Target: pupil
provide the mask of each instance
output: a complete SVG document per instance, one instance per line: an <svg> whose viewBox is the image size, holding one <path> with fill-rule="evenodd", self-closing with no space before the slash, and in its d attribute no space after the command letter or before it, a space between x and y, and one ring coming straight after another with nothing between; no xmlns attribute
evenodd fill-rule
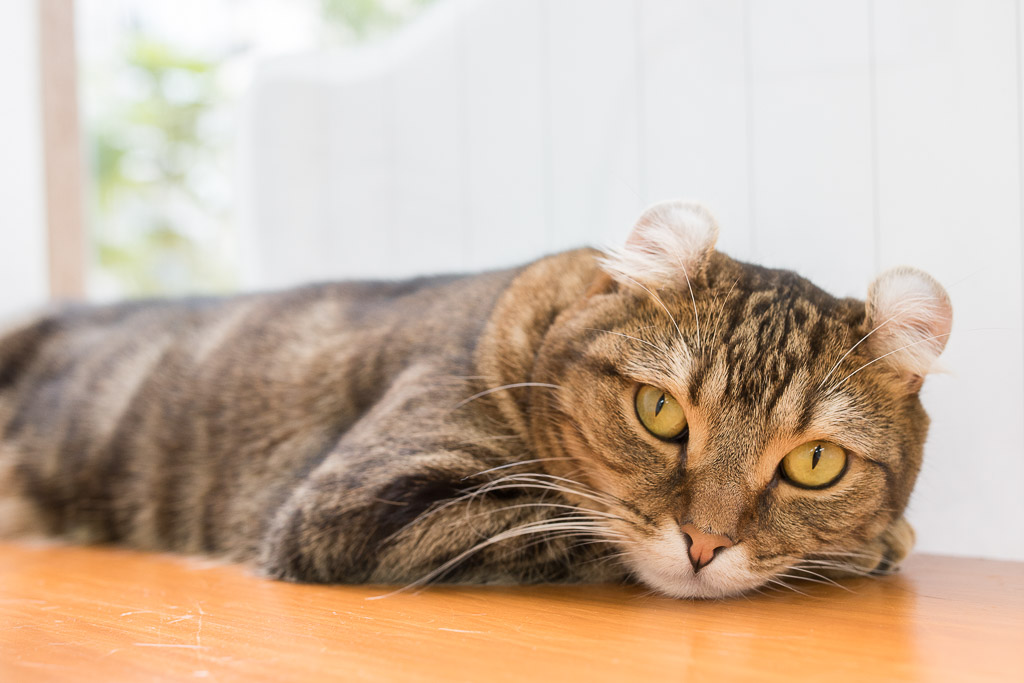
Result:
<svg viewBox="0 0 1024 683"><path fill-rule="evenodd" d="M815 447L812 458L812 469L816 468L821 456L822 450L821 444Z"/></svg>
<svg viewBox="0 0 1024 683"><path fill-rule="evenodd" d="M655 418L659 415L664 406L665 402L665 396L666 395L662 394L659 399L656 406L655 411Z"/></svg>

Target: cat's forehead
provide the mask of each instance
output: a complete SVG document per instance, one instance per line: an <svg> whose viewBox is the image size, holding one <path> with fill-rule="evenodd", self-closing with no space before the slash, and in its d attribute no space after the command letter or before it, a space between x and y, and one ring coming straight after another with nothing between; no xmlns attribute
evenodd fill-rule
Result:
<svg viewBox="0 0 1024 683"><path fill-rule="evenodd" d="M648 297L647 313L637 331L655 343L637 346L626 364L628 373L642 382L659 385L678 395L693 409L707 415L710 422L734 423L729 429L737 437L739 432L799 434L814 430L831 432L833 425L850 416L851 405L848 396L829 394L823 385L831 369L865 332L864 302L833 297L805 279L790 272L767 269L720 258L721 269L711 269L705 286L690 292L661 292L662 310L654 297Z"/></svg>
<svg viewBox="0 0 1024 683"><path fill-rule="evenodd" d="M667 351L650 360L669 377L691 376L696 385L713 373L723 381L725 394L735 400L759 395L772 386L779 395L798 371L834 362L838 349L848 349L864 332L866 317L863 301L836 298L795 273L736 262L728 257L715 253L705 281L692 289L643 293L638 294L643 311L632 318L632 327L643 336L653 339Z"/></svg>

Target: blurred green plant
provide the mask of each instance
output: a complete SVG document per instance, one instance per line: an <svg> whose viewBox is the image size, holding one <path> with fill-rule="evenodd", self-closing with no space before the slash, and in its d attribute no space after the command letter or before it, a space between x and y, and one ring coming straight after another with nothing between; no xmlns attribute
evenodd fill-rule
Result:
<svg viewBox="0 0 1024 683"><path fill-rule="evenodd" d="M230 195L230 124L227 112L234 95L222 86L224 72L232 57L252 46L226 45L221 54L194 54L151 36L140 25L119 44L116 62L84 72L85 128L93 186L90 227L94 255L89 288L101 299L230 291L238 287L237 247L234 243ZM318 0L326 42L352 44L380 36L400 26L436 0Z"/></svg>
<svg viewBox="0 0 1024 683"><path fill-rule="evenodd" d="M322 15L325 21L344 34L348 34L353 39L359 41L393 30L409 20L413 16L428 5L434 4L437 0L321 0Z"/></svg>
<svg viewBox="0 0 1024 683"><path fill-rule="evenodd" d="M219 138L211 121L224 100L217 78L217 61L197 58L140 34L125 42L123 70L108 88L102 113L92 121L87 134L95 189L93 208L93 244L101 276L109 281L100 287L127 296L229 291L235 284L234 269L216 249L229 226L226 200L204 184L220 170L226 141Z"/></svg>

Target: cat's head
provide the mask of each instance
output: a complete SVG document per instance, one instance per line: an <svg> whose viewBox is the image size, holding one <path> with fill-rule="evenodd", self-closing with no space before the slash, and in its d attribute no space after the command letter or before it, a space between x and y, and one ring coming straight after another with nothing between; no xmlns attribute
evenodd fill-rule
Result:
<svg viewBox="0 0 1024 683"><path fill-rule="evenodd" d="M719 227L703 206L667 201L644 212L623 249L606 255L586 297L560 315L548 330L534 366L536 381L559 385L561 390L531 394L531 429L535 445L549 461L548 471L597 492L576 502L597 512L630 570L649 586L674 596L723 596L757 587L780 575L847 565L869 569L903 558L913 536L901 518L920 466L928 421L917 395L923 379L945 346L952 322L950 301L942 287L927 274L910 268L888 270L870 285L866 301L835 298L795 273L740 263L714 250Z"/></svg>

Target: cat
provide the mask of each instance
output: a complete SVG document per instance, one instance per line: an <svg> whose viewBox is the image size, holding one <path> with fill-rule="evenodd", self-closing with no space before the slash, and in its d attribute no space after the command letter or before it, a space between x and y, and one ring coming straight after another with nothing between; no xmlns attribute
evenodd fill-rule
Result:
<svg viewBox="0 0 1024 683"><path fill-rule="evenodd" d="M865 301L835 298L794 273L741 263L714 249L719 226L701 205L670 200L644 211L621 250L580 249L548 256L523 267L474 275L312 285L286 291L221 298L73 307L43 315L0 338L0 536L47 534L78 541L212 555L252 563L266 576L292 581L421 585L428 582L499 583L638 581L669 597L733 596L788 577L892 571L909 551L914 534L902 516L921 463L928 419L917 396L924 377L944 348L953 321L950 302L941 285L921 271L896 267L873 280Z"/></svg>

